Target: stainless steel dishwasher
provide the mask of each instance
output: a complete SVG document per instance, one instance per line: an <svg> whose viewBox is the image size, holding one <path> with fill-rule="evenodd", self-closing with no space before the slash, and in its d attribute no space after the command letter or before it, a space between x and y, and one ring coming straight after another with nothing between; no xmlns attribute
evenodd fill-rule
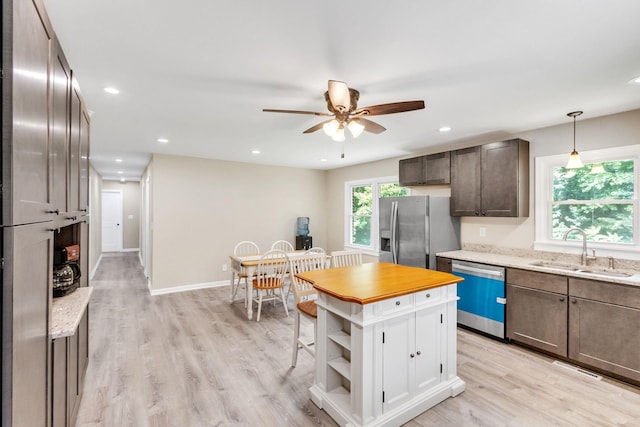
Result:
<svg viewBox="0 0 640 427"><path fill-rule="evenodd" d="M505 291L505 268L490 265L454 260L452 264L452 274L465 278L463 282L458 283L457 288L459 298L457 313L459 324L500 339L505 339L505 306L506 302Z"/></svg>

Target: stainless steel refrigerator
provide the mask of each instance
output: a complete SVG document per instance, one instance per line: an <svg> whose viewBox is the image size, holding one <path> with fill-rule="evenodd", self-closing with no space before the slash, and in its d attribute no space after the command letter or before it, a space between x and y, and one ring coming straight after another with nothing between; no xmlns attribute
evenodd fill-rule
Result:
<svg viewBox="0 0 640 427"><path fill-rule="evenodd" d="M379 262L390 262L410 266L436 269L436 253L441 252L460 249L460 224L459 217L451 217L450 212L450 197L422 196L409 196L405 197L379 198L380 253Z"/></svg>

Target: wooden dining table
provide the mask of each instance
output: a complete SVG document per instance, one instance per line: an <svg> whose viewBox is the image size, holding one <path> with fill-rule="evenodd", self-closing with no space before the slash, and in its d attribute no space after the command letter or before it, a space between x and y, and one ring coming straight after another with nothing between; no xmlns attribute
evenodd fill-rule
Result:
<svg viewBox="0 0 640 427"><path fill-rule="evenodd" d="M234 284L236 279L241 272L247 275L247 285L245 291L245 296L247 303L247 319L252 320L253 312L251 297L253 288L252 279L263 255L261 254L254 255L250 255L240 256L230 255L231 267L231 285L230 302L235 303L234 294ZM306 255L306 251L300 250L301 251L287 252L287 256L290 258L301 257ZM331 257L327 255L327 261L328 263Z"/></svg>

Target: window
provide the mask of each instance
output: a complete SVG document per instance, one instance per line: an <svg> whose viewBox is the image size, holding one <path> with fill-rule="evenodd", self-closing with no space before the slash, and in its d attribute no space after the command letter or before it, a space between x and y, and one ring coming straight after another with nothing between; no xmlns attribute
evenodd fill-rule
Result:
<svg viewBox="0 0 640 427"><path fill-rule="evenodd" d="M383 197L408 196L409 190L398 185L396 176L362 181L346 182L345 187L345 193L346 197L345 206L347 210L345 225L345 246L374 251L378 251L378 206L377 199Z"/></svg>
<svg viewBox="0 0 640 427"><path fill-rule="evenodd" d="M640 145L602 150L585 151L580 154L585 167L578 169L569 169L565 167L567 155L541 157L536 160L536 249L551 250L557 251L576 244L563 242L565 232L573 228L579 228L585 231L590 249L603 249L610 254L620 254L640 249L638 233L638 168L640 157ZM582 241L581 233L569 233L566 237L566 241L577 240Z"/></svg>

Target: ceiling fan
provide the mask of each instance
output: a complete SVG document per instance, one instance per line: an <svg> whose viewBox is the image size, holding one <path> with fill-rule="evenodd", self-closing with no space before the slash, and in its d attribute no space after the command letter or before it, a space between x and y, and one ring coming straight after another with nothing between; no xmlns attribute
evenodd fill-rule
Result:
<svg viewBox="0 0 640 427"><path fill-rule="evenodd" d="M293 110L269 109L263 109L264 112L268 112L302 114L333 117L304 131L305 134L314 132L323 129L327 135L332 137L336 141L345 141L345 128L348 128L354 138L358 137L363 131L378 134L387 130L382 126L364 117L382 115L424 109L425 105L423 100L390 103L358 108L359 93L356 89L349 88L345 82L328 80L328 90L324 93L329 113Z"/></svg>

